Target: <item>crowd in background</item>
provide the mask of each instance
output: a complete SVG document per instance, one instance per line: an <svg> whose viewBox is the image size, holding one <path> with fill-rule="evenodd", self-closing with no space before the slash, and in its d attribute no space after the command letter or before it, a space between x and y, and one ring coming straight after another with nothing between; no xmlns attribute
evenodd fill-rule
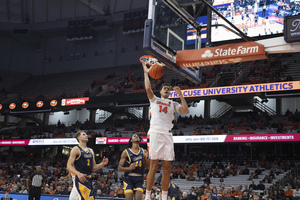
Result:
<svg viewBox="0 0 300 200"><path fill-rule="evenodd" d="M260 191L259 198L266 199L274 199L299 198L300 194L299 188L300 184L300 174L297 178L289 175L284 185L281 185L277 188L266 188L263 183L274 183L276 176L286 171L288 171L297 167L293 162L285 161L278 159L274 161L268 161L262 160L257 163L253 162L245 162L239 163L233 160L228 165L216 160L211 164L201 163L188 161L184 162L174 162L172 167L171 182L175 179L185 179L188 181L195 181L195 185L187 190L179 190L180 195L184 200L186 198L190 200L197 199L217 199L219 195L223 199L250 199ZM69 195L72 188L72 180L65 181L61 178L68 174L66 167L68 156L60 154L50 159L43 160L36 155L32 154L32 162L28 163L14 162L13 160L9 163L0 165L0 192L8 191L12 193L28 193L28 187L27 183L29 176L35 170L35 166L42 166L43 173L47 178L43 192L44 194L57 195ZM108 169L101 169L92 174L93 186L93 192L96 197L115 197L124 198L123 183L123 175L117 172L117 166L119 155L108 154L107 156L110 160ZM246 175L249 184L241 185L234 187L226 188L226 178L230 176L239 176ZM153 200L159 199L161 192L161 173L157 178L152 191ZM253 180L257 179L262 173L262 169L270 169L270 173L256 185ZM219 178L219 183L211 186L211 178ZM249 167L256 167L255 172L249 172ZM162 168L159 164L158 174Z"/></svg>
<svg viewBox="0 0 300 200"><path fill-rule="evenodd" d="M212 163L206 162L200 163L192 159L182 162L174 161L172 167L171 182L177 179L184 179L187 181L194 181L195 183L193 187L182 189L178 191L184 200L186 195L188 200L197 199L217 199L218 195L225 199L251 199L258 192L261 199L285 199L288 197L299 197L300 175L296 178L290 173L286 178L284 185L269 188L265 187L264 183L275 183L276 178L279 174L296 169L298 166L293 162L280 159L266 161L261 159L259 162L247 161L236 162L234 158L228 164L220 161L215 157ZM31 161L26 163L12 160L8 163L4 164L0 164L0 192L8 191L14 193L28 193L28 187L27 182L29 177L34 171L36 166L41 166L43 170L43 174L47 177L43 193L53 195L69 195L72 188L72 179L66 181L61 178L68 174L66 167L68 156L63 154L59 154L51 158L42 159L36 154L27 155ZM103 168L92 174L93 186L93 194L97 197L115 197L124 198L123 183L123 174L117 172L117 166L120 155L106 153L109 160L108 168ZM228 188L226 184L226 177L239 176L244 174L246 184ZM160 164L156 173L160 173L157 177L152 191L154 200L158 199L161 193L161 166ZM269 169L269 174L264 175L264 179L260 179L259 184L255 184L255 180L260 176L265 169ZM211 185L211 179L217 180L219 180L217 184ZM98 157L96 162L100 161L102 157ZM257 168L251 171L248 168Z"/></svg>

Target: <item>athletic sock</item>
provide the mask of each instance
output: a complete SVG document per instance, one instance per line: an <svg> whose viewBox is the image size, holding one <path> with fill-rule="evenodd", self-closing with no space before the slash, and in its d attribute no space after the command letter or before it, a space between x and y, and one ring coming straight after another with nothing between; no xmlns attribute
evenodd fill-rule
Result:
<svg viewBox="0 0 300 200"><path fill-rule="evenodd" d="M151 191L150 190L146 190L146 193L145 200L150 200Z"/></svg>
<svg viewBox="0 0 300 200"><path fill-rule="evenodd" d="M168 198L168 191L162 191L162 200L167 200Z"/></svg>

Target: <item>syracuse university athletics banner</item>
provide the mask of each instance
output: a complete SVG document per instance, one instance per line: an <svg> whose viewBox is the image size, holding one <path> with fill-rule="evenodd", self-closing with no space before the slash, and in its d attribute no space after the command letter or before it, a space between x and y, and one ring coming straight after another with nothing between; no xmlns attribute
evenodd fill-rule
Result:
<svg viewBox="0 0 300 200"><path fill-rule="evenodd" d="M198 49L193 49L178 51L176 57L176 64L182 68L193 67L197 67L218 65L243 62L248 61L255 60L268 59L265 53L265 49L264 45L251 41L249 42L236 43L230 44L222 45L215 47L206 48Z"/></svg>
<svg viewBox="0 0 300 200"><path fill-rule="evenodd" d="M243 85L228 86L222 87L200 88L182 90L182 93L184 97L191 97L212 96L222 95L243 94L252 93L267 92L284 91L295 90L299 90L300 88L300 81L293 81L289 82L285 82L263 83L259 84ZM175 91L171 91L170 94L169 98L179 98L179 97Z"/></svg>

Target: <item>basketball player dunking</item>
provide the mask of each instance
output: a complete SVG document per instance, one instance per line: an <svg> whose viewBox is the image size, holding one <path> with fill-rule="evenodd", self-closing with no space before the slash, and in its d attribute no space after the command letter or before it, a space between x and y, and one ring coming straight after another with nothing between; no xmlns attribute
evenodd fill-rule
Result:
<svg viewBox="0 0 300 200"><path fill-rule="evenodd" d="M88 137L87 135L84 131L81 130L77 131L76 136L75 136L79 143L79 145L75 147L71 150L69 159L67 164L67 168L69 172L76 175L75 178L75 182L73 187L75 186L82 200L85 199L93 200L94 198L92 193L92 186L91 173L98 170L103 167L103 166L108 164L108 159L104 157L101 163L97 164L96 164L95 160L94 151L86 146L86 145L88 141Z"/></svg>
<svg viewBox="0 0 300 200"><path fill-rule="evenodd" d="M147 177L146 195L145 199L150 200L150 195L151 191L154 181L155 174L158 166L159 160L162 160L163 167L162 188L162 200L167 200L168 191L170 179L171 164L174 157L174 147L171 129L173 128L173 124L174 116L175 111L184 114L188 114L189 112L188 106L182 94L181 89L177 86L173 88L180 98L182 105L174 101L168 99L172 87L168 84L163 84L160 91L161 98L155 96L151 88L151 86L148 73L150 72L145 63L142 63L144 72L144 77L145 87L148 98L150 102L150 114L151 112L150 128L148 134L150 137L149 151L150 167Z"/></svg>

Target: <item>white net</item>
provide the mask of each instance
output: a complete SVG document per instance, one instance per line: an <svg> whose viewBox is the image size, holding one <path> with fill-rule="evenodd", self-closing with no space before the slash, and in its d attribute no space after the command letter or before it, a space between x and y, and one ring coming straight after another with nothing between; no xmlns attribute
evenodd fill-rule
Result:
<svg viewBox="0 0 300 200"><path fill-rule="evenodd" d="M144 56L140 58L140 61L143 62L148 65L159 64L157 65L165 66L165 64L163 64L163 63L159 61L155 58L151 56Z"/></svg>

